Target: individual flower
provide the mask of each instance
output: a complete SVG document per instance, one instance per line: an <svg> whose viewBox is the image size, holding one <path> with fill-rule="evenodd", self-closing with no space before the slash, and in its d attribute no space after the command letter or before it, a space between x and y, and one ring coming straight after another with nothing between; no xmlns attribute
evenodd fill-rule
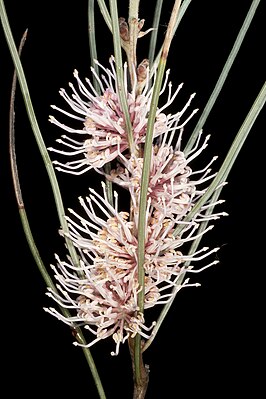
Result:
<svg viewBox="0 0 266 399"><path fill-rule="evenodd" d="M84 83L79 77L77 70L73 71L76 84L68 83L73 93L69 94L63 88L59 92L72 111L68 112L54 105L51 107L77 122L71 127L57 120L53 115L48 120L69 133L69 135L64 135L56 141L63 145L65 149L48 148L50 150L70 158L69 162L54 161L58 170L74 174L81 174L93 168L101 168L107 163L117 158L119 153L124 153L129 147L125 118L119 100L117 85L117 79L113 56L110 60L111 69L105 68L96 60L96 64L105 72L99 77L93 68L90 69L100 85L101 93L97 93L89 79ZM153 85L149 86L152 80L148 76L143 90L139 94L137 77L135 73L135 82L130 92L127 87L127 64L124 63L124 83L134 142L138 151L140 144L145 142L148 118L153 91ZM165 104L157 110L154 126L153 138L157 137L172 130L181 129L197 110L194 110L182 123L178 122L189 106L194 94L189 99L181 111L173 115L164 113L165 109L171 105L183 85L181 83L173 94L171 81L168 85L168 96ZM167 71L165 81L160 94L161 96L165 91L167 86L169 71Z"/></svg>
<svg viewBox="0 0 266 399"><path fill-rule="evenodd" d="M199 284L189 284L188 279L181 281L186 272L197 272L193 265L186 267L186 262L196 262L205 258L216 252L218 248L210 250L205 247L189 255L184 255L181 251L184 243L189 243L206 233L212 226L207 227L204 231L197 233L198 226L196 222L197 216L191 222L184 225L184 230L179 236L175 235L176 222L168 218L161 212L153 208L150 200L148 204L144 270L145 274L144 287L139 287L138 276L138 260L137 253L138 241L136 216L130 220L127 212L118 211L118 200L115 192L116 203L114 207L109 204L104 184L103 196L90 189L90 194L85 200L80 197L80 202L83 208L83 216L70 209L71 217L67 217L69 228L69 237L77 248L80 259L79 265L74 265L70 257L67 262L63 261L56 254L57 266L52 266L57 282L57 293L50 288L48 294L62 307L73 311L73 316L67 318L54 308L46 309L48 312L72 327L76 325L84 326L96 337L85 346L89 347L98 341L112 336L116 344L116 349L112 354L118 354L120 344L139 333L144 339L149 339L154 323L146 327L144 315L138 308L138 293L144 289L144 309L167 303L180 288ZM218 262L216 260L206 265L202 269ZM84 345L76 342L75 345Z"/></svg>

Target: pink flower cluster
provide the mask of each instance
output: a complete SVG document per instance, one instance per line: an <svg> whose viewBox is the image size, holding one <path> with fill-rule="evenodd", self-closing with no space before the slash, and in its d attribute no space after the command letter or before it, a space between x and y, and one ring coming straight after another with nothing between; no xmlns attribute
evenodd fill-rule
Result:
<svg viewBox="0 0 266 399"><path fill-rule="evenodd" d="M202 131L192 150L186 154L181 150L181 142L184 126L196 111L181 121L194 95L191 96L181 111L173 115L162 113L176 98L181 86L172 94L167 72L161 94L165 92L168 83L168 100L157 112L154 126L153 143L146 214L145 257L144 265L145 283L143 287L138 283L138 234L139 206L143 160L142 155L153 88L149 88L149 78L141 94L135 95L136 84L127 95L128 106L136 149L136 153L130 153L125 121L117 92L117 81L113 58L110 59L111 69L102 68L105 74L101 78L92 70L100 85L103 94L96 93L90 81L86 78L87 86L81 81L76 70L73 74L77 82L77 90L71 83L72 96L62 89L60 93L72 110L72 114L57 107L53 108L78 121L78 129L70 128L51 116L50 121L70 133L81 136L81 141L65 136L58 141L66 147L67 151L50 149L60 154L69 156L72 161L65 163L55 162L57 169L74 174L80 174L92 169L101 174L108 180L128 191L131 205L124 211L119 211L118 194L114 190L114 206L109 203L105 183L102 195L91 189L88 197L80 200L82 215L72 210L67 218L70 238L77 249L80 261L76 266L70 258L64 262L56 255L57 265L53 266L58 292L48 289L48 294L57 303L73 312L73 316L67 318L54 308L44 309L72 327L76 325L84 326L95 337L85 346L89 347L99 340L112 336L116 344L116 349L112 354L118 354L120 344L139 333L144 339L150 339L155 322L146 327L144 315L138 307L138 293L144 290L144 310L171 301L178 290L184 287L197 285L184 278L187 273L196 273L216 263L212 261L195 270L194 263L208 257L218 250L204 247L185 256L182 251L183 245L194 241L211 229L212 225L199 231L200 222L218 219L223 213L206 213L207 208L216 205L210 202L201 207L189 221L186 217L206 191L209 182L214 176L211 172L210 166L216 157L200 170L194 172L190 164L206 148L209 137L202 139ZM112 165L111 172L107 174L104 166L107 162Z"/></svg>

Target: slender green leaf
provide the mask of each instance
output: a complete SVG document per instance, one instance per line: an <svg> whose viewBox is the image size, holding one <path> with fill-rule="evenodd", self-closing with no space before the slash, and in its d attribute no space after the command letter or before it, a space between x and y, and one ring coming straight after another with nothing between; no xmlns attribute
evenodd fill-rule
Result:
<svg viewBox="0 0 266 399"><path fill-rule="evenodd" d="M212 93L209 98L207 103L196 125L184 150L185 153L189 152L193 146L197 138L200 131L204 125L210 112L214 105L215 101L216 101L225 82L240 48L247 32L251 23L258 6L261 0L253 0L250 7L242 26L239 32L232 49L224 66Z"/></svg>

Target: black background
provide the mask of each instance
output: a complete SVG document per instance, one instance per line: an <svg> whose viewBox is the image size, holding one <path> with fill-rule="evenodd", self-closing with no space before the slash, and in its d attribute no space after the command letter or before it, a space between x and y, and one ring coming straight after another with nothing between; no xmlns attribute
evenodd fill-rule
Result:
<svg viewBox="0 0 266 399"><path fill-rule="evenodd" d="M263 396L263 366L264 358L263 321L265 314L264 273L265 263L264 248L261 244L264 233L264 163L265 109L257 119L234 165L221 196L226 201L222 209L230 215L216 222L215 228L205 240L210 247L221 246L218 256L221 263L195 277L203 286L181 291L153 344L145 354L144 359L150 366L150 383L146 399L207 397L211 398L246 395L255 398ZM28 248L20 222L13 189L8 156L8 115L13 66L3 33L1 32L0 78L1 82L1 154L2 266L2 348L6 355L2 358L7 384L5 398L13 397L15 393L29 397L40 394L52 397L71 397L79 394L87 398L97 398L97 392L81 350L72 345L73 338L67 327L43 311L43 307L54 305L45 294L46 288ZM39 2L9 0L4 2L17 46L24 31L28 28L28 36L23 50L22 61L37 119L48 148L63 133L49 123L50 104L60 104L59 87L67 87L75 67L82 76L90 76L90 65L87 26L87 1L66 2L50 0ZM174 87L184 81L182 92L173 106L173 111L177 111L183 100L195 91L194 107L203 110L246 15L252 1L219 2L209 0L191 2L173 40L168 62ZM204 127L204 132L212 135L206 156L218 155L217 168L221 163L245 117L265 80L265 1L261 1L247 35L222 91ZM65 254L62 240L58 235L59 224L49 181L28 120L21 95L18 88L16 103L16 140L18 165L24 201L36 243L47 267L54 262L54 253ZM131 365L126 344L122 346L118 357L110 357L114 342L108 341L96 344L92 350L108 398L128 399L132 397ZM99 187L98 176L93 173L78 177L57 173L65 207L76 207L78 195L86 195L88 187ZM96 27L99 61L106 65L112 52L112 38L97 8ZM141 0L140 5L140 17L146 20L144 28L151 27L154 1ZM165 1L159 34L161 44L174 1ZM148 36L139 41L138 62L147 56ZM128 1L118 1L119 15L127 17ZM199 112L188 127L188 135L197 120Z"/></svg>

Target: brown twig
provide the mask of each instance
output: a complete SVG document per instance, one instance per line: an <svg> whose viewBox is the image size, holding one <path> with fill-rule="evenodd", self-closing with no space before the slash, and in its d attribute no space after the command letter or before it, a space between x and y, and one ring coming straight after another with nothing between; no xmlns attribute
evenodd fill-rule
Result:
<svg viewBox="0 0 266 399"><path fill-rule="evenodd" d="M11 89L10 107L9 116L9 149L11 169L14 187L16 197L19 209L23 209L24 207L20 186L16 159L15 142L15 112L14 108L16 88L17 82L17 74L15 69L14 71ZM22 50L26 40L28 30L26 30L23 35L21 39L18 51L19 56L21 56Z"/></svg>

